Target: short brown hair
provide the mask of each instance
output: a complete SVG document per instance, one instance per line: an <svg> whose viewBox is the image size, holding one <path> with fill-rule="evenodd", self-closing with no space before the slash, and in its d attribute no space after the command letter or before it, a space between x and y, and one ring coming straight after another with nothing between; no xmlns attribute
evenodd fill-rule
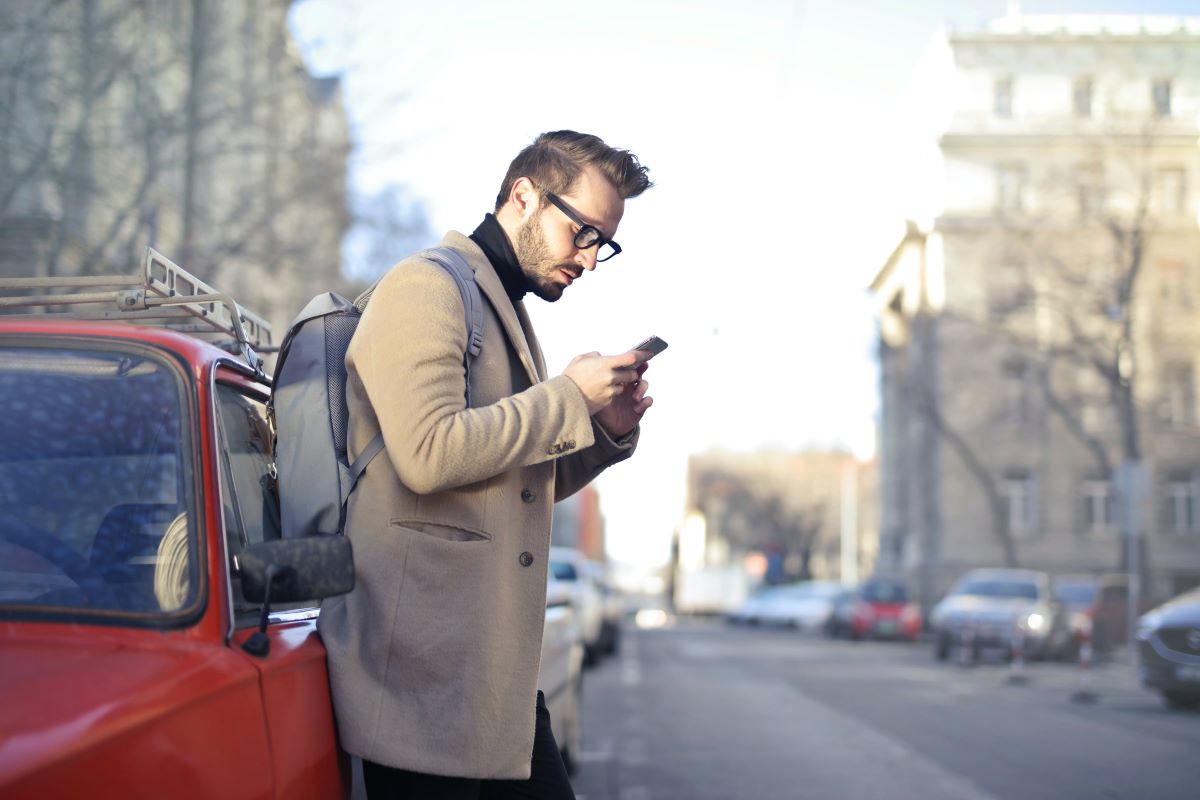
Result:
<svg viewBox="0 0 1200 800"><path fill-rule="evenodd" d="M622 199L638 196L653 185L648 176L648 168L640 164L638 158L629 151L610 147L597 136L563 130L543 133L530 145L524 148L511 163L498 194L495 209L497 213L507 200L514 184L520 177L527 177L541 190L556 194L568 194L586 166L596 166L617 190Z"/></svg>

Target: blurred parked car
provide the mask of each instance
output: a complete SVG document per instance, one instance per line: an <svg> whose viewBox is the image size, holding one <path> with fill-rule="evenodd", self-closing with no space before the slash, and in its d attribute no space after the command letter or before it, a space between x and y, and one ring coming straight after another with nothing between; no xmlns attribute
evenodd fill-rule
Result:
<svg viewBox="0 0 1200 800"><path fill-rule="evenodd" d="M1084 634L1090 635L1092 646L1097 653L1107 653L1128 639L1128 578L1120 574L1098 575L1066 575L1056 577L1053 582L1055 598L1062 606L1068 622L1070 633L1067 654L1073 658L1077 657Z"/></svg>
<svg viewBox="0 0 1200 800"><path fill-rule="evenodd" d="M854 589L837 596L827 629L834 638L846 637L856 640L864 638L882 638L915 640L919 637L921 629L921 615L917 606L909 602L906 587L902 581L883 579L870 579Z"/></svg>
<svg viewBox="0 0 1200 800"><path fill-rule="evenodd" d="M976 569L965 574L947 595L931 611L929 625L936 635L935 654L940 661L948 658L951 648L969 642L973 658L984 648L1003 648L1011 657L1017 635L1023 638L1023 654L1029 658L1051 658L1065 654L1069 647L1070 633L1064 613L1052 594L1049 576L1044 572L1020 569Z"/></svg>
<svg viewBox="0 0 1200 800"><path fill-rule="evenodd" d="M732 622L795 627L804 630L817 631L824 630L831 617L835 598L846 590L839 583L823 581L806 581L797 583L766 587L753 595L726 617Z"/></svg>
<svg viewBox="0 0 1200 800"><path fill-rule="evenodd" d="M549 555L550 563L550 574L569 588L574 606L579 619L579 626L584 649L585 664L595 664L602 652L601 641L605 609L605 599L601 588L595 580L592 564L583 553L573 548L563 547L551 547Z"/></svg>
<svg viewBox="0 0 1200 800"><path fill-rule="evenodd" d="M1177 597L1143 615L1139 620L1137 635L1140 658L1140 677L1145 686L1159 690L1168 706L1180 708L1200 708L1200 589L1196 589Z"/></svg>
<svg viewBox="0 0 1200 800"><path fill-rule="evenodd" d="M552 574L548 576L547 603L540 663L539 688L543 691L553 724L555 737L569 774L574 774L582 748L581 696L584 649L580 634L579 619L572 601L572 590L568 583L556 580Z"/></svg>
<svg viewBox="0 0 1200 800"><path fill-rule="evenodd" d="M625 602L623 594L616 588L606 566L597 562L587 562L584 566L601 593L602 601L601 627L597 647L599 653L606 655L615 654L619 644L621 620L625 612Z"/></svg>

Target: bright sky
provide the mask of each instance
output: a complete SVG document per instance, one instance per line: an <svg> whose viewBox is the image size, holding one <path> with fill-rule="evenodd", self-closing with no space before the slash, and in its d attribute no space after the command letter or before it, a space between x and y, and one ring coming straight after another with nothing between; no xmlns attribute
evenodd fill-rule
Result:
<svg viewBox="0 0 1200 800"><path fill-rule="evenodd" d="M553 375L581 351L622 352L653 332L671 344L646 373L656 405L647 413L638 454L598 479L611 558L649 565L667 560L671 533L681 520L687 455L717 447L745 450L841 446L871 455L878 404L873 322L866 286L903 230L906 188L896 182L894 132L907 111L896 99L930 38L946 23L973 30L1006 13L1008 4L1000 0L613 0L601 3L494 0L423 2L304 0L293 8L293 27L314 73L341 73L357 147L351 180L366 193L400 183L425 205L434 230L470 232L491 208L508 162L540 132L563 128L589 132L637 154L657 185L629 203L616 238L625 252L581 279L555 304L526 299ZM1200 0L1047 0L1021 3L1024 13L1197 13Z"/></svg>

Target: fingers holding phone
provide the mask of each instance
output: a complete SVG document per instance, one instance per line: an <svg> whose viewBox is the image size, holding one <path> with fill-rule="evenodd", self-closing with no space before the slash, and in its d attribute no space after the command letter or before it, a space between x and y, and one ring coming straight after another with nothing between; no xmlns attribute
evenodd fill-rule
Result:
<svg viewBox="0 0 1200 800"><path fill-rule="evenodd" d="M634 359L630 353L613 356L603 356L595 352L575 356L563 373L572 379L583 393L589 414L593 415L612 404L614 400L623 394L626 386L638 382L639 373Z"/></svg>

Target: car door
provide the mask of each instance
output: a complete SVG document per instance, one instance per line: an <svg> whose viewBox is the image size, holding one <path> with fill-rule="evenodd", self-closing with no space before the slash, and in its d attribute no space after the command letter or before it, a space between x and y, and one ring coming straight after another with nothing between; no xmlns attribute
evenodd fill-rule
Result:
<svg viewBox="0 0 1200 800"><path fill-rule="evenodd" d="M260 672L263 708L272 746L272 768L277 797L295 798L349 796L349 761L338 751L331 705L325 651L315 627L318 610L314 602L272 607L267 627L269 650L264 656L245 652L244 645L260 627L262 606L245 600L234 564L238 554L248 545L279 538L279 517L274 488L271 430L267 421L265 388L231 371L222 371L214 388L219 430L223 513L228 554L233 634L229 644Z"/></svg>

